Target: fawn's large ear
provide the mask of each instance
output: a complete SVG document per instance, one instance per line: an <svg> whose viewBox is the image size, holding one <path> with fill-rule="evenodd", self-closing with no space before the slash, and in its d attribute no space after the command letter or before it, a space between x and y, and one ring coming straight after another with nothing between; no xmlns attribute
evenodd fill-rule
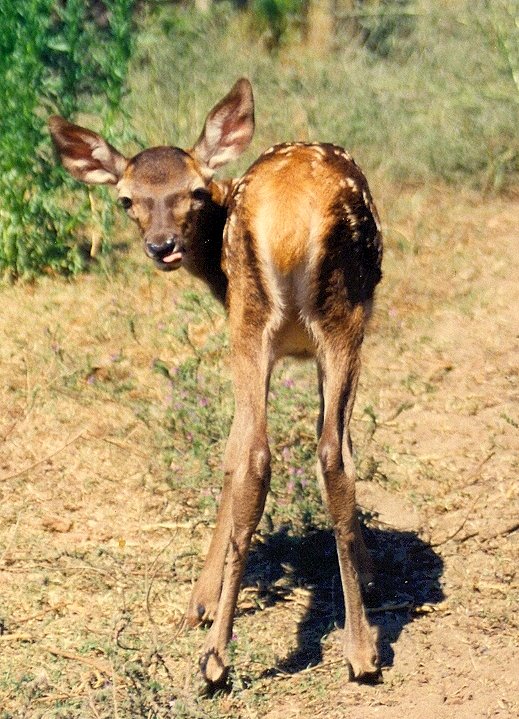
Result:
<svg viewBox="0 0 519 719"><path fill-rule="evenodd" d="M64 166L73 177L88 184L116 184L122 176L129 161L100 136L89 130L70 123L62 117L52 115L48 122L50 132Z"/></svg>
<svg viewBox="0 0 519 719"><path fill-rule="evenodd" d="M217 168L232 160L236 159L246 148L251 141L254 131L254 103L252 89L249 81L241 77L235 84L227 95L211 110L206 119L202 133L192 149L192 153L201 164L208 175L212 175Z"/></svg>

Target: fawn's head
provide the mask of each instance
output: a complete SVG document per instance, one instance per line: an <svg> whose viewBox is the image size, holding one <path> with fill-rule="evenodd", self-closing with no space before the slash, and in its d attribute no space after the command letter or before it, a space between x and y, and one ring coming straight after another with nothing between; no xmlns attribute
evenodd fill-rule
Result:
<svg viewBox="0 0 519 719"><path fill-rule="evenodd" d="M199 138L193 147L187 150L169 146L156 147L145 150L131 158L126 158L99 135L89 130L70 123L62 117L54 116L49 119L50 132L64 166L73 177L88 184L112 184L116 187L120 204L137 224L144 240L146 253L162 271L176 269L182 264L190 267L190 254L196 238L208 231L204 224L205 214L214 202L217 189L212 180L215 170L239 156L251 141L254 130L254 107L252 89L248 80L239 79L230 91L209 113Z"/></svg>

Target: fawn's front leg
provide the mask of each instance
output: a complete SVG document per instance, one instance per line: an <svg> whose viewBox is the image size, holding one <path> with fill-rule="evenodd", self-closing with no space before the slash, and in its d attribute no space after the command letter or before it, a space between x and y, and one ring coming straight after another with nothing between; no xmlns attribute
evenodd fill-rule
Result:
<svg viewBox="0 0 519 719"><path fill-rule="evenodd" d="M222 493L216 519L216 524L202 571L193 589L185 617L186 623L190 626L196 626L214 621L221 593L225 563L231 531L231 486L233 474L236 467L239 448L240 432L240 425L239 416L235 414L226 447L224 459L224 480Z"/></svg>
<svg viewBox="0 0 519 719"><path fill-rule="evenodd" d="M211 689L220 686L226 682L229 666L226 649L231 636L235 609L252 536L262 515L270 481L270 454L267 437L266 416L266 397L271 367L264 353L251 353L249 346L244 354L236 347L233 372L236 407L233 436L236 440L236 463L230 486L230 537L221 595L213 624L207 636L200 662L203 677Z"/></svg>

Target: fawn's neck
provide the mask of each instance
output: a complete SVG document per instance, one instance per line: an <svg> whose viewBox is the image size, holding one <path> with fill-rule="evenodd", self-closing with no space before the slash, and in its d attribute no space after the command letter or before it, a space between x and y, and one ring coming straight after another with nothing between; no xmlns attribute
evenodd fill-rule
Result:
<svg viewBox="0 0 519 719"><path fill-rule="evenodd" d="M207 285L214 296L221 304L225 305L228 282L227 278L221 267L221 260L224 228L227 220L230 198L233 186L233 180L224 180L211 183L210 190L212 198L201 211L198 217L197 239L192 264L189 269L192 274L200 279Z"/></svg>

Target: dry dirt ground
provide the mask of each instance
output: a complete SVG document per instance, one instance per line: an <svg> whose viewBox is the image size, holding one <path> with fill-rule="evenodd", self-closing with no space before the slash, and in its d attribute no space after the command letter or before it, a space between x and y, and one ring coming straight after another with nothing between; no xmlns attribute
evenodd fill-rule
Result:
<svg viewBox="0 0 519 719"><path fill-rule="evenodd" d="M47 278L35 284L2 288L0 323L0 717L233 717L275 719L404 717L469 719L519 717L518 626L518 380L519 284L517 280L518 200L488 199L446 190L380 188L376 192L387 229L385 276L364 354L364 366L352 431L359 456L359 501L380 575L370 600L370 619L380 627L384 682L370 687L349 682L340 649L340 602L332 539L324 529L297 534L284 527L262 525L245 588L241 595L232 650L236 669L233 692L210 699L196 698L196 657L203 631L175 634L210 536L214 502L201 511L200 496L212 494L209 485L177 489L167 472L160 435L166 403L164 377L150 369L157 357L172 367L186 351L166 329L177 320L174 299L188 284L186 277L158 275L132 252L125 273L84 276L73 282ZM224 322L217 313L188 327L194 346ZM196 462L186 457L185 474L196 472Z"/></svg>

